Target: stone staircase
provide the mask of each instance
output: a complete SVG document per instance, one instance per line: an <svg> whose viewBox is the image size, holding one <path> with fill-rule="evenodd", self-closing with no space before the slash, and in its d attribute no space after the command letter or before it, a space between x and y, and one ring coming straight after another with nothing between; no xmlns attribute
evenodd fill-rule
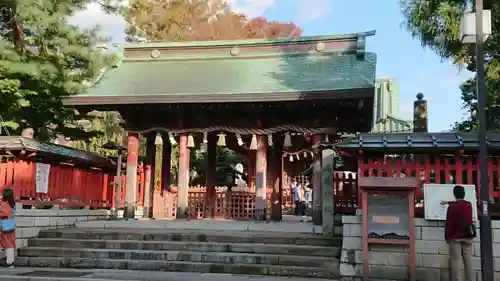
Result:
<svg viewBox="0 0 500 281"><path fill-rule="evenodd" d="M72 228L41 231L38 238L29 239L29 247L19 249L16 264L21 267L83 269L116 269L158 271L209 273L226 273L233 274L323 278L334 279L339 277L339 264L341 237L326 238L318 235L297 233L277 232L242 231L229 230L223 231L203 230L133 229Z"/></svg>

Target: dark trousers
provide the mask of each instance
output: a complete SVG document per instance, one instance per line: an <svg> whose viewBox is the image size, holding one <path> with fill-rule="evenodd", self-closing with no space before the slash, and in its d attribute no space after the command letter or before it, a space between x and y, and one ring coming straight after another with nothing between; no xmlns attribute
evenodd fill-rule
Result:
<svg viewBox="0 0 500 281"><path fill-rule="evenodd" d="M305 206L304 202L300 201L295 201L295 215L298 216L304 216L305 214Z"/></svg>

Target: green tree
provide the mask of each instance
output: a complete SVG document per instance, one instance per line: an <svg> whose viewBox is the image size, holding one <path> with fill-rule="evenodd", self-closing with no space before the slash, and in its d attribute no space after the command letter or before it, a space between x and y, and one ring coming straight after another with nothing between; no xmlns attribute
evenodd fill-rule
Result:
<svg viewBox="0 0 500 281"><path fill-rule="evenodd" d="M405 26L412 36L420 40L423 46L435 51L444 60L451 60L459 67L465 66L467 70L474 72L476 68L475 46L462 44L460 40L460 18L467 9L474 6L474 0L445 0L441 1L425 0L420 1L402 0L401 5L405 19ZM487 122L490 130L500 130L500 124L500 17L500 1L485 0L485 9L490 9L492 16L492 33L486 42L485 47L486 89L487 99ZM464 108L471 112L470 117L455 124L454 129L463 131L476 130L475 113L477 107L476 90L476 80L474 76L460 86Z"/></svg>
<svg viewBox="0 0 500 281"><path fill-rule="evenodd" d="M112 56L105 54L95 47L107 40L98 36L98 29L81 30L68 24L67 19L76 11L86 6L90 0L44 0L40 1L30 0L3 0L0 4L0 110L2 126L7 127L12 134L17 134L24 128L29 127L34 128L38 139L48 139L60 134L76 139L93 137L94 133L83 130L77 121L83 117L71 108L63 106L62 98L80 91L102 74L102 70L112 62Z"/></svg>
<svg viewBox="0 0 500 281"><path fill-rule="evenodd" d="M95 111L88 114L89 119L80 121L80 125L88 132L100 132L89 139L73 141L71 146L84 150L95 152L106 155L117 155L117 151L106 150L101 147L106 143L111 142L122 144L125 132L122 126L123 120L118 112L99 112Z"/></svg>

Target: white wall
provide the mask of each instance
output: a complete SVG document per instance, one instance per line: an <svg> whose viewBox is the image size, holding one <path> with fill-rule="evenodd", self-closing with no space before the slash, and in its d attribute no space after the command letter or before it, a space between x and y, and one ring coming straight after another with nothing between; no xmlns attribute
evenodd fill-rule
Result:
<svg viewBox="0 0 500 281"><path fill-rule="evenodd" d="M16 218L16 238L17 248L21 248L27 246L29 238L37 237L40 230L49 229L65 228L74 227L76 222L85 221L103 220L109 218L110 212L107 210L95 210L85 209L73 210L51 209L22 209L22 205L19 205L17 209ZM0 258L3 258L4 253L0 251Z"/></svg>
<svg viewBox="0 0 500 281"><path fill-rule="evenodd" d="M448 281L449 272L448 255L448 245L444 239L444 222L440 221L429 221L417 218L415 221L415 239L416 254L415 258L417 281ZM407 267L408 263L407 247L396 245L370 245L370 267L372 278L378 278L390 280L405 280L408 273ZM342 276L349 277L358 277L352 279L357 279L362 277L362 216L359 215L355 216L342 216L343 230L343 240L340 270ZM500 221L493 221L493 237L494 243L493 247L495 267L495 281L500 280ZM476 271L476 281L480 281L480 271L481 267L479 238L475 238L473 246L473 267Z"/></svg>

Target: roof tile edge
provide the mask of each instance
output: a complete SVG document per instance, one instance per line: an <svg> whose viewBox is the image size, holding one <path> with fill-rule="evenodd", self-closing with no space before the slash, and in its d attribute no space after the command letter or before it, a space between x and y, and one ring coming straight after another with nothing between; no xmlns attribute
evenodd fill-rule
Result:
<svg viewBox="0 0 500 281"><path fill-rule="evenodd" d="M206 48L240 46L267 45L280 44L299 43L305 43L321 41L350 40L358 40L360 39L364 41L364 38L375 35L376 31L372 30L370 31L338 35L304 36L300 37L280 38L253 39L235 40L209 41L170 42L139 43L127 43L123 44L123 49L138 49L161 48L201 48L208 47Z"/></svg>

